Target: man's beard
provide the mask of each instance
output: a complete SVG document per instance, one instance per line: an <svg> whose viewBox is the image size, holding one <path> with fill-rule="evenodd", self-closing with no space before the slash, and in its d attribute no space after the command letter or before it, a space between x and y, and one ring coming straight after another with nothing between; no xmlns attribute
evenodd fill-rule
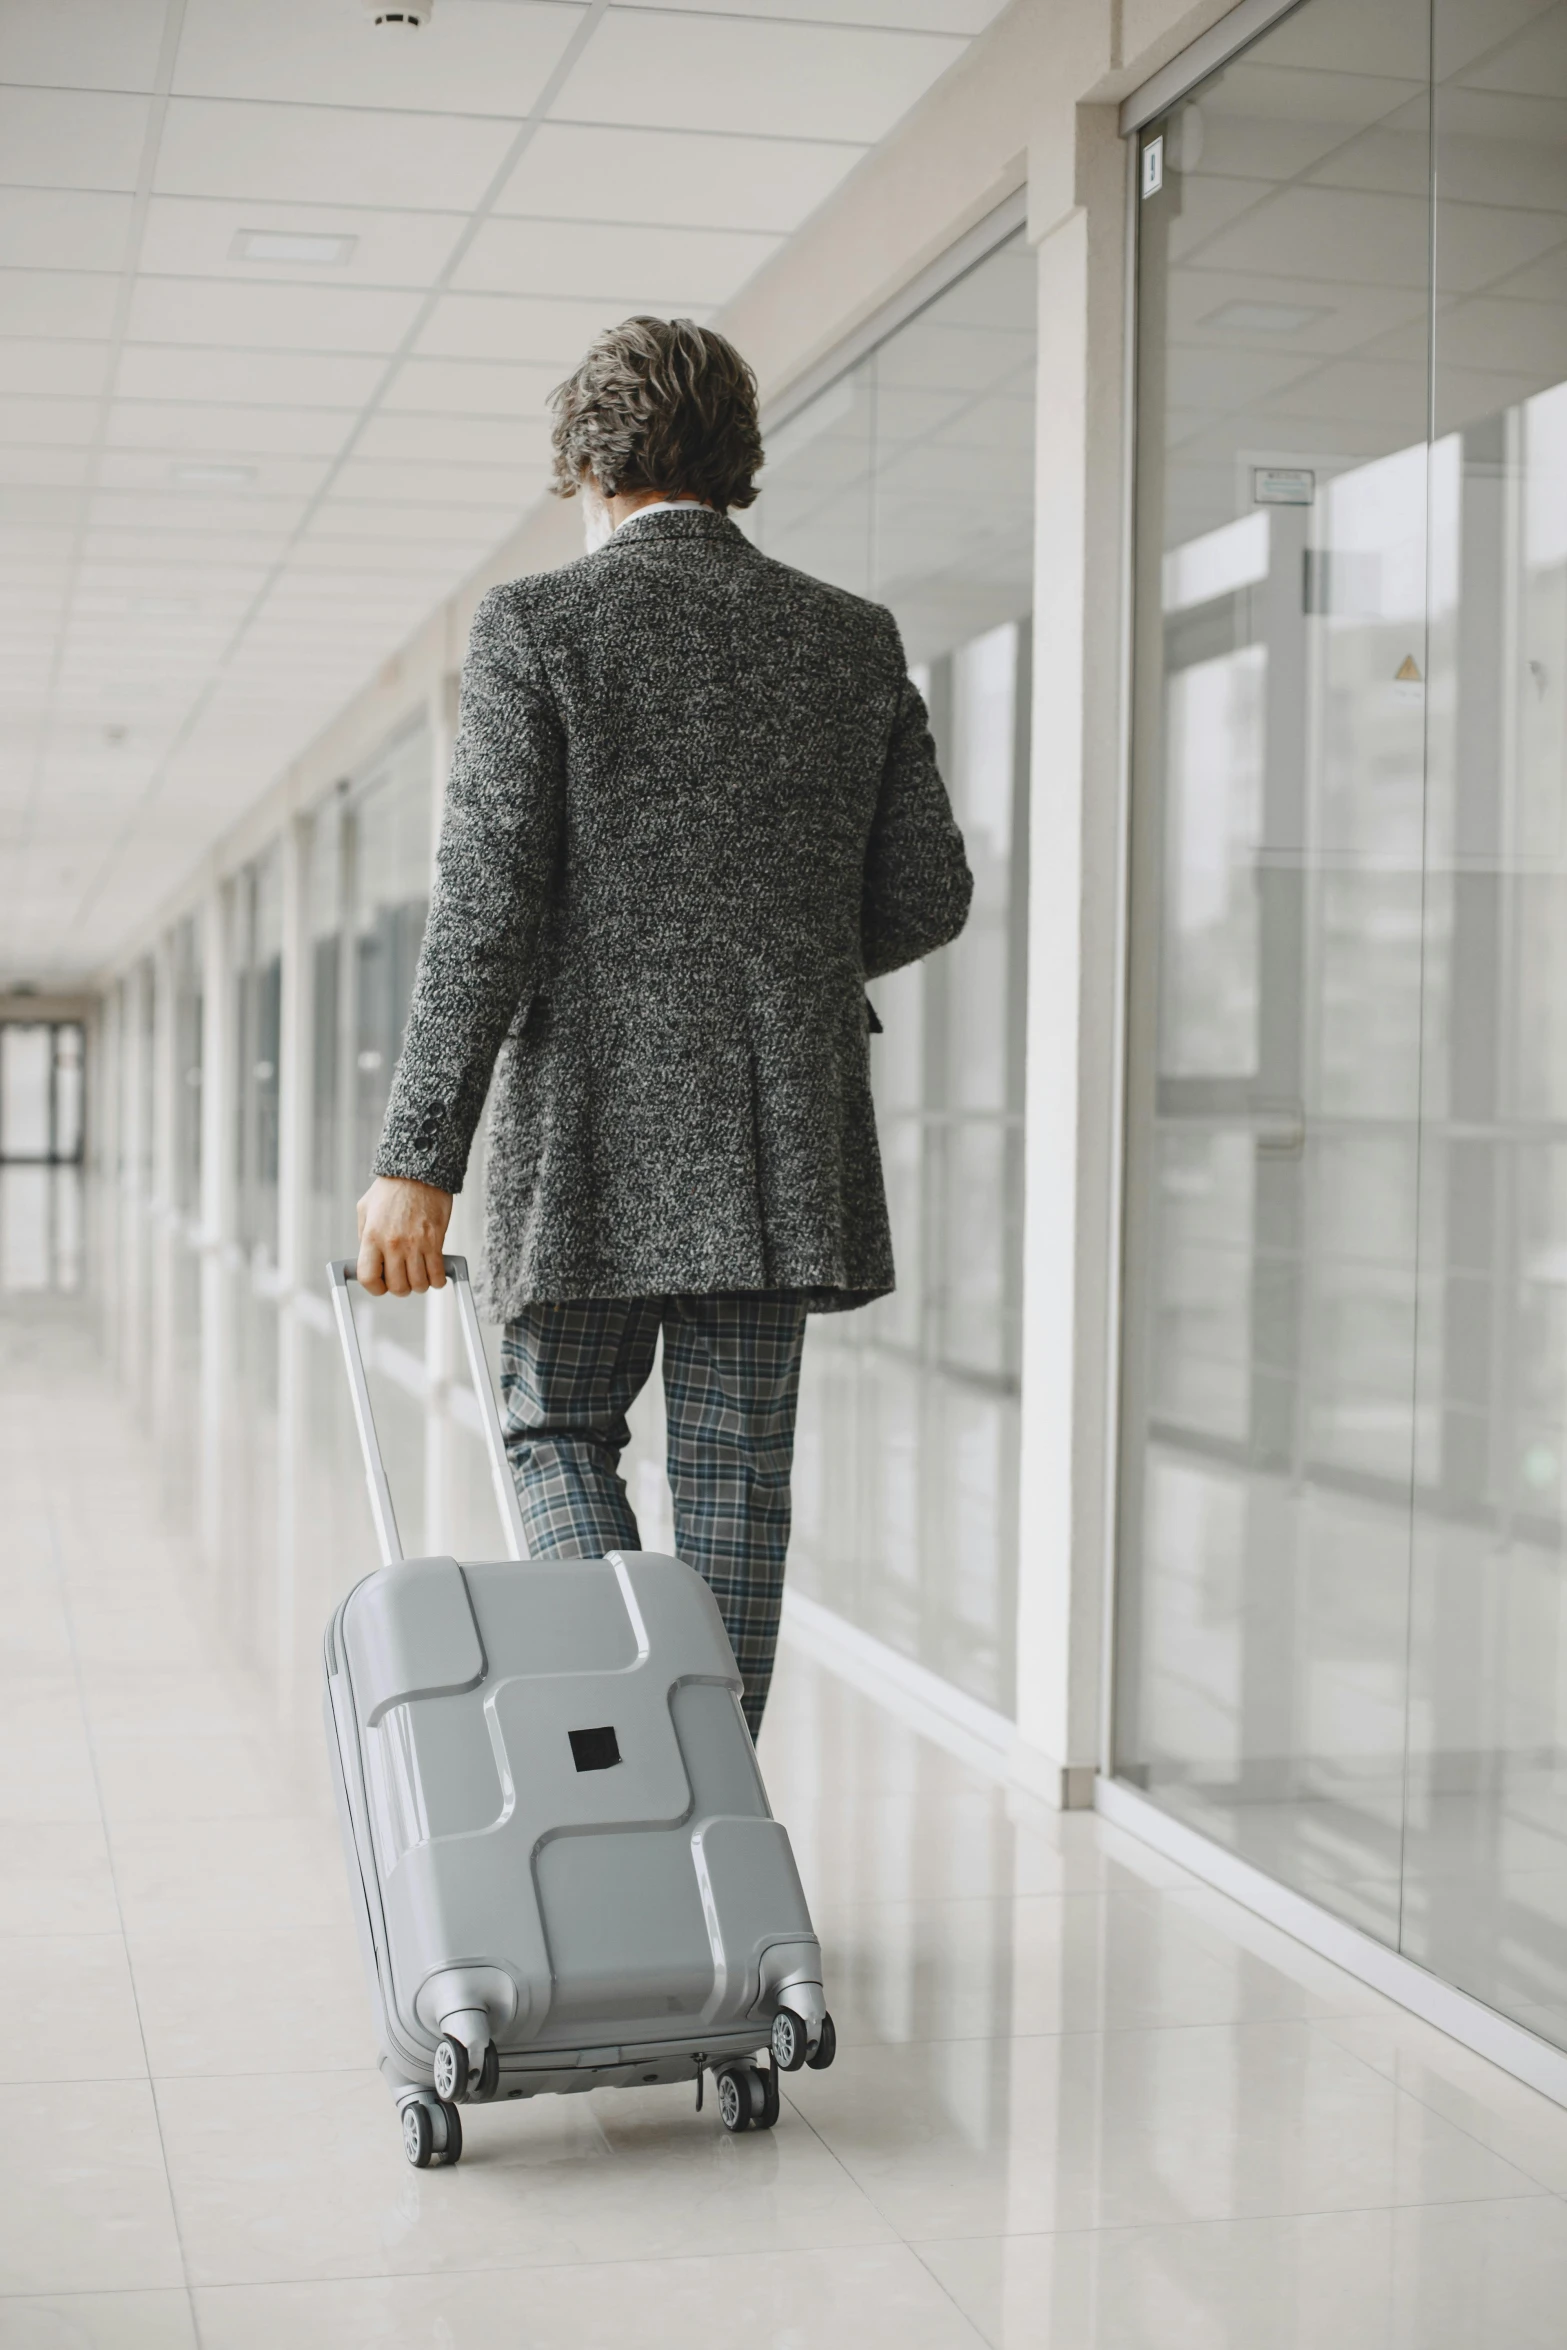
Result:
<svg viewBox="0 0 1567 2350"><path fill-rule="evenodd" d="M614 523L606 503L596 488L584 483L582 490L584 534L586 550L590 555L605 546L613 535Z"/></svg>

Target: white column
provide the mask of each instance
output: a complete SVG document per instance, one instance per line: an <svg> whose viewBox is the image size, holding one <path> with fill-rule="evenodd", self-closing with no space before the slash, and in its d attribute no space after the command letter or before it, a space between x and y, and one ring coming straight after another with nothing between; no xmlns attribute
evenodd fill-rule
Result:
<svg viewBox="0 0 1567 2350"><path fill-rule="evenodd" d="M152 1049L152 1111L150 1196L152 1205L166 1216L172 1209L175 1195L175 1090L177 1079L175 1064L175 966L172 934L165 932L159 939L151 957L150 968L153 997Z"/></svg>
<svg viewBox="0 0 1567 2350"><path fill-rule="evenodd" d="M1121 658L1125 154L1110 107L1078 109L1075 200L1040 236L1034 715L1030 837L1029 962L1018 1633L1019 1770L1044 1792L1068 1806L1089 1802L1099 1757L1114 1414L1112 1385L1116 1308L1121 848Z"/></svg>
<svg viewBox="0 0 1567 2350"><path fill-rule="evenodd" d="M126 976L123 993L122 1112L123 1152L121 1174L123 1187L139 1199L145 1198L151 1143L147 1117L147 1015L150 966L145 960L138 962Z"/></svg>
<svg viewBox="0 0 1567 2350"><path fill-rule="evenodd" d="M124 982L111 983L102 998L90 1040L95 1065L93 1089L96 1113L90 1139L90 1161L106 1189L116 1185L121 1167L123 1145L124 1033L123 1012Z"/></svg>
<svg viewBox="0 0 1567 2350"><path fill-rule="evenodd" d="M229 981L228 933L230 917L229 886L215 882L200 907L199 928L202 992L201 1219L203 1245L219 1247L234 1235L234 1033Z"/></svg>
<svg viewBox="0 0 1567 2350"><path fill-rule="evenodd" d="M310 1276L303 1260L307 1233L311 1016L307 889L309 880L310 827L306 818L292 817L285 825L281 841L281 986L279 1060L278 1280L285 1293Z"/></svg>
<svg viewBox="0 0 1567 2350"><path fill-rule="evenodd" d="M89 1135L91 1164L97 1180L89 1186L91 1244L96 1276L103 1298L106 1327L112 1332L118 1329L122 1286L122 1266L118 1204L123 1150L124 1038L124 980L111 983L101 999L91 1041L95 1070L93 1092L98 1112Z"/></svg>
<svg viewBox="0 0 1567 2350"><path fill-rule="evenodd" d="M215 880L200 906L198 931L202 992L200 1355L200 1422L197 1461L197 1519L203 1551L210 1562L219 1559L223 1546L227 1408L232 1369L230 1276L221 1251L234 1238L236 1221L234 1108L236 1042L230 980L231 884Z"/></svg>

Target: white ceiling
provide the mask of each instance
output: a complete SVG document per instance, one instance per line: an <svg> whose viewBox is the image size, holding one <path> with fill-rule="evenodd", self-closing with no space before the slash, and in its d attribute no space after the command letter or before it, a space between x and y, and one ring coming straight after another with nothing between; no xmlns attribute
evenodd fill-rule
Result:
<svg viewBox="0 0 1567 2350"><path fill-rule="evenodd" d="M441 0L425 29L374 28L357 0L0 0L0 978L63 982L99 965L437 603L514 527L544 488L547 394L600 326L635 309L709 316L737 291L956 58L1001 0L693 0L675 9L634 0ZM247 231L349 239L330 262L236 258Z"/></svg>

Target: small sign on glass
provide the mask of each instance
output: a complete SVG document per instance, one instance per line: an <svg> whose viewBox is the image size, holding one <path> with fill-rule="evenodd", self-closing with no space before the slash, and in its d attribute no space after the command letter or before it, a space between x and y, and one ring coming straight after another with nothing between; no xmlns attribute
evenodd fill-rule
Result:
<svg viewBox="0 0 1567 2350"><path fill-rule="evenodd" d="M1253 503L1263 505L1311 506L1314 500L1315 476L1313 469L1303 467L1259 466L1253 468Z"/></svg>

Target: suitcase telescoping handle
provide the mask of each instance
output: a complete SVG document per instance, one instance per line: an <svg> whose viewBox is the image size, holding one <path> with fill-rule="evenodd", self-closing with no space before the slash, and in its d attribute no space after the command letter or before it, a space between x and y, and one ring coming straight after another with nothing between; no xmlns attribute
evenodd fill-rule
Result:
<svg viewBox="0 0 1567 2350"><path fill-rule="evenodd" d="M332 1260L328 1266L334 1312L344 1355L363 1456L372 1513L384 1563L390 1565L404 1556L384 1463L375 1427L361 1344L347 1285L357 1279L354 1260ZM508 1556L520 1560L527 1555L524 1530L501 1427L465 1258L446 1254L442 1263L454 1293Z"/></svg>

